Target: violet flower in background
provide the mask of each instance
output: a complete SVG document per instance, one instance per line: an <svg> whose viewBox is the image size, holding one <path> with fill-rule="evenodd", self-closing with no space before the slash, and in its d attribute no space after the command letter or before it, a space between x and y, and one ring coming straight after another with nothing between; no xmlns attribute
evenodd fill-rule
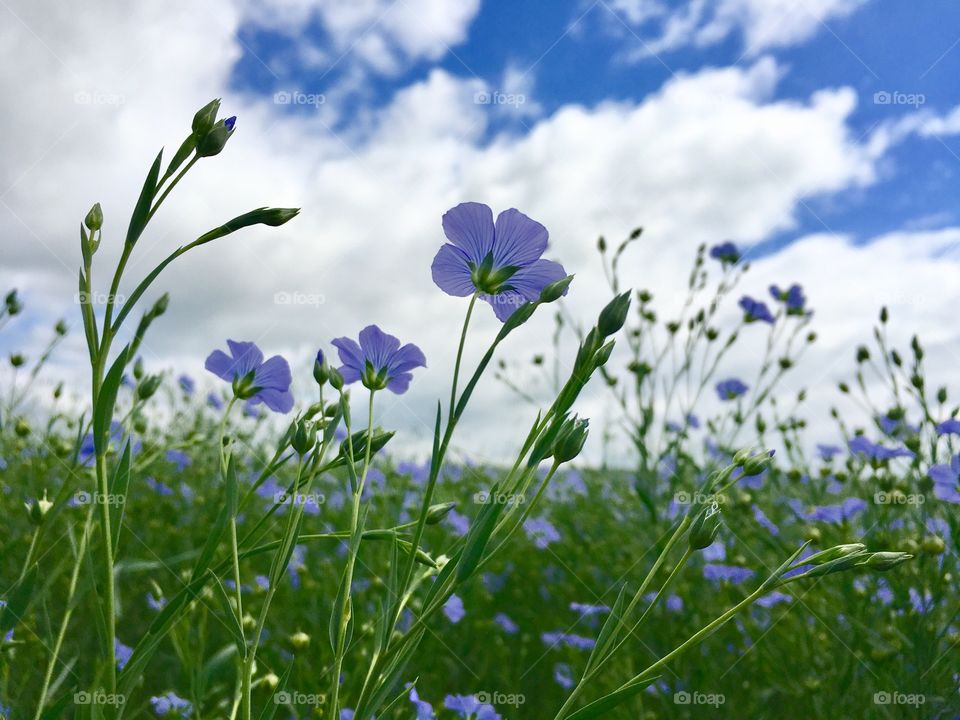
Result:
<svg viewBox="0 0 960 720"><path fill-rule="evenodd" d="M230 356L220 350L213 351L206 360L205 368L222 379L232 383L236 397L247 400L248 405L264 404L271 410L281 413L288 413L293 408L293 397L289 389L292 380L290 368L286 360L279 356L273 356L265 361L262 351L252 342L242 342L227 340Z"/></svg>
<svg viewBox="0 0 960 720"><path fill-rule="evenodd" d="M739 306L744 310L744 319L746 323L759 322L764 322L770 324L774 323L774 317L765 303L754 299L745 295L739 300Z"/></svg>
<svg viewBox="0 0 960 720"><path fill-rule="evenodd" d="M359 343L347 337L337 338L331 342L338 350L340 361L344 364L338 369L345 383L362 382L364 386L373 391L387 389L396 394L402 394L406 392L412 379L412 370L419 367L426 367L425 356L417 346L411 343L401 346L399 339L384 332L376 325L369 325L359 332Z"/></svg>

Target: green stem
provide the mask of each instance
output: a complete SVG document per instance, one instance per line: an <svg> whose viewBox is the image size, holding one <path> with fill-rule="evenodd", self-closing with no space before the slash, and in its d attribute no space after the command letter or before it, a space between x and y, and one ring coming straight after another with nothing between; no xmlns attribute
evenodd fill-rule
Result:
<svg viewBox="0 0 960 720"><path fill-rule="evenodd" d="M339 688L343 662L346 650L346 634L350 618L353 574L363 532L359 529L360 523L360 509L365 482L370 464L373 433L373 411L374 391L371 390L368 403L368 429L366 442L364 464L361 476L354 493L351 512L351 537L350 550L342 582L344 590L340 608L338 610L340 621L337 633L337 643L331 691L330 716L331 720L338 720ZM414 558L418 543L415 542L411 549L411 557ZM354 461L351 442L350 447L350 463ZM348 428L348 439L351 436Z"/></svg>
<svg viewBox="0 0 960 720"><path fill-rule="evenodd" d="M456 400L456 394L458 381L468 328L472 314L478 295L478 293L474 293L471 298L463 324L458 347L451 390L448 424L452 424L455 410Z"/></svg>
<svg viewBox="0 0 960 720"><path fill-rule="evenodd" d="M40 720L42 715L53 673L65 636L74 609L73 600L76 590L80 570L85 556L93 518L93 508L91 507L88 512L77 553L76 562L72 572L65 603L65 610L54 646L46 669L36 710L34 716L34 720Z"/></svg>

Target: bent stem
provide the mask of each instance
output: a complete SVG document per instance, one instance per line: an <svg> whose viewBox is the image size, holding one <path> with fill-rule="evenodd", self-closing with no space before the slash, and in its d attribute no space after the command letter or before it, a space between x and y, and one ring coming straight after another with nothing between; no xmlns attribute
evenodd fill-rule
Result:
<svg viewBox="0 0 960 720"><path fill-rule="evenodd" d="M352 604L352 587L354 569L362 538L361 517L360 511L363 492L372 454L374 390L370 390L368 405L368 425L363 468L359 480L355 485L351 511L350 545L346 567L341 581L343 589L340 607L335 610L338 614L339 624L337 630L334 667L331 691L330 716L331 720L336 720L338 716L340 678L346 649L346 636L349 623ZM348 426L347 433L351 469L354 461L352 434ZM414 542L410 557L414 558L418 543Z"/></svg>

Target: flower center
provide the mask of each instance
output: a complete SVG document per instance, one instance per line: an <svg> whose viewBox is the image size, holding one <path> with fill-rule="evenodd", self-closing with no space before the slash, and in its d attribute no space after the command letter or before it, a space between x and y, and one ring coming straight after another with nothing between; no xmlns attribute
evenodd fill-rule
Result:
<svg viewBox="0 0 960 720"><path fill-rule="evenodd" d="M495 269L493 254L489 252L480 264L470 263L471 280L478 291L488 294L497 294L512 288L507 282L520 268L513 266L506 266Z"/></svg>
<svg viewBox="0 0 960 720"><path fill-rule="evenodd" d="M364 386L371 390L381 390L386 388L389 378L386 366L379 369L375 368L371 362L367 359L361 379Z"/></svg>
<svg viewBox="0 0 960 720"><path fill-rule="evenodd" d="M255 385L255 371L252 370L242 376L235 376L232 385L235 397L242 400L250 399L261 389Z"/></svg>

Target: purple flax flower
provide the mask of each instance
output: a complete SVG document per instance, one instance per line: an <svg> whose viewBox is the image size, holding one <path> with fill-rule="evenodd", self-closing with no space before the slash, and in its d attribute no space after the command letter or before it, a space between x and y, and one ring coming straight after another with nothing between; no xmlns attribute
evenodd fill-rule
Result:
<svg viewBox="0 0 960 720"><path fill-rule="evenodd" d="M396 394L402 394L406 392L412 379L412 369L419 367L426 367L425 355L414 343L401 346L399 339L383 332L377 325L368 325L359 334L359 344L351 339L344 337L333 340L331 344L338 349L340 359L343 364L338 370L347 384L362 381L364 386L374 391L388 389Z"/></svg>
<svg viewBox="0 0 960 720"><path fill-rule="evenodd" d="M719 398L723 401L732 400L741 396L747 392L749 388L739 379L733 378L717 383L716 388Z"/></svg>
<svg viewBox="0 0 960 720"><path fill-rule="evenodd" d="M215 350L206 359L205 368L222 379L232 383L235 395L239 398L248 400L248 405L257 405L262 403L275 412L286 413L293 408L293 397L289 389L292 379L290 369L286 360L277 355L265 360L262 351L252 342L226 341L231 354L229 356L221 350Z"/></svg>
<svg viewBox="0 0 960 720"><path fill-rule="evenodd" d="M770 285L770 293L774 300L784 303L786 307L788 315L803 315L805 312L806 299L802 287L797 284L792 284L788 289L783 290L776 285Z"/></svg>
<svg viewBox="0 0 960 720"><path fill-rule="evenodd" d="M610 608L608 606L600 604L590 604L575 602L571 602L569 606L571 610L581 615L581 617L587 617L610 612Z"/></svg>
<svg viewBox="0 0 960 720"><path fill-rule="evenodd" d="M179 472L181 472L192 463L191 457L181 450L171 449L166 452L165 456L166 460L176 465Z"/></svg>
<svg viewBox="0 0 960 720"><path fill-rule="evenodd" d="M572 671L569 665L565 663L559 663L555 665L554 672L554 679L562 688L568 690L572 688L575 684Z"/></svg>
<svg viewBox="0 0 960 720"><path fill-rule="evenodd" d="M503 612L499 612L494 616L493 620L503 631L509 635L515 634L519 629L518 625L507 615Z"/></svg>
<svg viewBox="0 0 960 720"><path fill-rule="evenodd" d="M552 523L541 517L539 518L530 518L524 525L524 530L529 538L533 541L535 546L541 550L545 549L552 543L560 540L561 536Z"/></svg>
<svg viewBox="0 0 960 720"><path fill-rule="evenodd" d="M734 264L740 260L741 255L736 245L731 240L712 246L709 253L711 258L719 260L723 265Z"/></svg>
<svg viewBox="0 0 960 720"><path fill-rule="evenodd" d="M916 589L912 587L908 589L909 598L915 612L919 614L925 614L933 607L934 603L932 595L928 589L922 594Z"/></svg>
<svg viewBox="0 0 960 720"><path fill-rule="evenodd" d="M465 617L466 613L462 599L458 595L452 594L443 607L443 611L446 616L452 623L457 624Z"/></svg>
<svg viewBox="0 0 960 720"><path fill-rule="evenodd" d="M456 713L462 718L470 718L473 720L501 720L501 716L496 711L492 705L480 702L477 696L473 695L447 695L444 701L444 707Z"/></svg>
<svg viewBox="0 0 960 720"><path fill-rule="evenodd" d="M960 453L951 459L950 464L937 464L930 467L927 474L934 483L933 492L939 500L956 504L960 504L960 490L958 490L958 479L960 479Z"/></svg>
<svg viewBox="0 0 960 720"><path fill-rule="evenodd" d="M596 641L592 638L561 632L545 632L541 634L541 641L550 648L565 645L575 649L585 650L589 650L593 648Z"/></svg>
<svg viewBox="0 0 960 720"><path fill-rule="evenodd" d="M170 691L164 695L151 697L150 703L156 716L163 717L176 717L185 718L189 717L192 711L192 706L190 702L176 695L174 692Z"/></svg>
<svg viewBox="0 0 960 720"><path fill-rule="evenodd" d="M866 501L855 497L850 497L843 500L841 504L815 507L805 518L809 521L820 521L834 524L838 524L851 519L855 516L864 511L867 507Z"/></svg>
<svg viewBox="0 0 960 720"><path fill-rule="evenodd" d="M164 608L167 602L162 596L158 598L154 596L153 592L151 591L146 594L146 602L149 608L158 612Z"/></svg>
<svg viewBox="0 0 960 720"><path fill-rule="evenodd" d="M707 563L703 567L703 574L706 579L716 582L724 581L728 581L736 584L741 583L753 577L754 573L751 569L737 566L733 566Z"/></svg>
<svg viewBox="0 0 960 720"><path fill-rule="evenodd" d="M743 296L738 303L744 312L744 320L748 323L759 321L774 324L774 317L765 303L754 299L749 296Z"/></svg>
<svg viewBox="0 0 960 720"><path fill-rule="evenodd" d="M824 444L817 444L817 450L822 460L829 462L838 454L844 450L840 446Z"/></svg>
<svg viewBox="0 0 960 720"><path fill-rule="evenodd" d="M757 523L769 531L774 536L778 536L780 531L778 527L769 519L758 505L754 504L752 508L755 519Z"/></svg>
<svg viewBox="0 0 960 720"><path fill-rule="evenodd" d="M939 436L950 434L955 435L960 435L960 419L955 418L951 418L936 425L936 431Z"/></svg>
<svg viewBox="0 0 960 720"><path fill-rule="evenodd" d="M414 707L416 714L415 720L432 720L436 717L432 705L428 702L424 701L420 699L415 686L410 686L409 699Z"/></svg>
<svg viewBox="0 0 960 720"><path fill-rule="evenodd" d="M779 591L774 591L769 594L758 599L755 604L764 608L769 608L781 603L792 601L793 598L789 595Z"/></svg>
<svg viewBox="0 0 960 720"><path fill-rule="evenodd" d="M866 437L858 435L853 438L847 443L851 454L857 454L865 456L870 459L880 461L894 459L902 457L911 459L915 456L913 452L903 447L889 448L879 444L869 441Z"/></svg>
<svg viewBox="0 0 960 720"><path fill-rule="evenodd" d="M196 385L194 380L187 375L183 374L178 379L178 383L183 392L190 397L194 394Z"/></svg>
<svg viewBox="0 0 960 720"><path fill-rule="evenodd" d="M118 670L122 670L132 656L133 648L124 644L118 639L115 638L115 653L117 668Z"/></svg>
<svg viewBox="0 0 960 720"><path fill-rule="evenodd" d="M221 410L224 406L223 402L217 394L210 392L207 396L207 404L215 410Z"/></svg>
<svg viewBox="0 0 960 720"><path fill-rule="evenodd" d="M515 209L502 211L494 224L492 210L487 205L467 201L446 212L442 220L444 232L449 242L443 245L436 255L432 265L433 280L440 289L452 296L464 297L479 293L481 298L491 304L498 319L505 322L520 305L537 299L546 286L567 276L561 264L541 258L548 244L548 232L544 226Z"/></svg>
<svg viewBox="0 0 960 720"><path fill-rule="evenodd" d="M665 605L668 610L672 612L682 612L684 605L682 598L675 594L671 594L666 598Z"/></svg>

